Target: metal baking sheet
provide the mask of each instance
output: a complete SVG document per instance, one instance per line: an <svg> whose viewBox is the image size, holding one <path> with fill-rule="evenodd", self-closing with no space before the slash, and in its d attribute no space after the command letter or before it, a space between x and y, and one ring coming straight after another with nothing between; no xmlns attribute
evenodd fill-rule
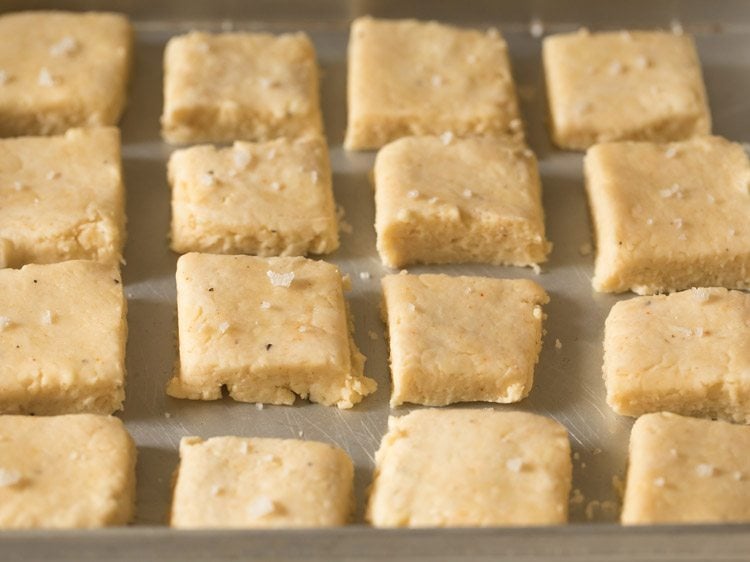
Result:
<svg viewBox="0 0 750 562"><path fill-rule="evenodd" d="M334 1L240 2L231 0L147 2L143 0L101 2L80 0L50 2L0 0L0 12L34 8L117 10L131 15L137 32L136 57L129 106L122 121L124 169L127 187L128 238L124 276L129 307L128 384L123 418L139 446L137 520L130 528L85 532L51 532L5 533L0 536L0 559L161 559L375 559L396 557L405 559L508 558L592 560L742 559L750 549L750 526L623 528L616 525L620 501L613 481L624 476L630 420L616 415L606 406L601 376L603 319L618 297L593 293L591 286L593 256L581 253L581 247L591 243L579 154L558 151L551 147L545 126L546 109L539 39L531 36L528 23L534 18L543 24L546 33L571 30L583 25L593 29L680 26L697 37L717 134L748 143L750 135L750 6L741 0L693 1L660 0L624 2L569 1L457 2ZM568 527L547 529L380 531L363 525L365 490L372 477L373 455L386 428L387 416L407 413L410 408L388 409L389 371L380 313L380 278L391 271L382 266L375 250L373 193L367 177L375 153L347 153L341 147L346 121L346 48L349 23L354 16L368 14L387 17L431 18L479 27L498 26L508 41L530 144L538 156L543 185L547 232L555 247L540 276L528 269L475 265L409 267L410 273L435 272L535 279L551 294L544 344L531 395L517 406L492 406L501 410L518 409L554 417L569 429L574 455L574 492ZM175 261L167 245L170 194L166 181L166 161L172 149L160 140L159 121L162 104L162 51L168 37L193 29L230 30L307 31L315 42L322 71L322 101L333 167L335 195L353 232L342 234L342 246L329 259L351 276L353 289L348 296L355 318L357 344L367 357L366 373L378 381L379 391L348 411L299 401L295 406L266 406L263 410L227 399L213 402L184 401L168 398L163 391L175 359ZM184 435L223 435L299 437L338 444L350 454L356 465L357 511L353 527L326 531L171 531L165 527L179 440ZM372 276L364 281L358 274L366 271Z"/></svg>

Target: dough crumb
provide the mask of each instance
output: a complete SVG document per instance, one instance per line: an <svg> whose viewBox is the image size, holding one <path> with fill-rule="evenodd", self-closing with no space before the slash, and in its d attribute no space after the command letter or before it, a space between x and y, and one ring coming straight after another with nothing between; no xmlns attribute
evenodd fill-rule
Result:
<svg viewBox="0 0 750 562"><path fill-rule="evenodd" d="M368 332L368 336L371 340L375 341L378 340L378 336L377 333L371 330L369 331Z"/></svg>
<svg viewBox="0 0 750 562"><path fill-rule="evenodd" d="M554 348L558 350L562 349L562 343L559 338L557 338L554 345L556 347Z"/></svg>
<svg viewBox="0 0 750 562"><path fill-rule="evenodd" d="M264 404L260 402L259 402L255 404L255 408L258 410L263 410L264 408Z"/></svg>
<svg viewBox="0 0 750 562"><path fill-rule="evenodd" d="M536 39L540 38L544 35L545 29L543 22L538 18L532 18L529 24L529 32L532 37Z"/></svg>
<svg viewBox="0 0 750 562"><path fill-rule="evenodd" d="M583 256L586 256L591 254L593 250L592 244L588 242L584 243L579 246L579 254Z"/></svg>

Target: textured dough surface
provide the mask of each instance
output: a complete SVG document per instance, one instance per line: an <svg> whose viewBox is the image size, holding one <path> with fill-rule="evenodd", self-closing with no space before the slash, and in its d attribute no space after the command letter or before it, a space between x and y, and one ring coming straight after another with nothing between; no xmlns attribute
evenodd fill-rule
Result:
<svg viewBox="0 0 750 562"><path fill-rule="evenodd" d="M384 20L362 17L352 23L348 55L348 122L345 143L346 149L355 150L378 148L400 137L412 135L439 134L450 131L459 136L474 134L520 133L522 128L506 43L495 29L485 32L462 29L433 22L422 22L415 20Z"/></svg>
<svg viewBox="0 0 750 562"><path fill-rule="evenodd" d="M478 138L451 140L447 143L437 137L408 137L396 141L379 150L374 169L375 184L377 247L383 262L391 268L413 263L452 263L475 262L528 266L545 261L551 246L545 238L544 217L541 199L541 186L535 157L523 144L510 138Z"/></svg>
<svg viewBox="0 0 750 562"><path fill-rule="evenodd" d="M749 288L750 282L750 161L742 146L719 137L706 136L682 142L664 144L641 142L604 143L591 148L585 157L584 168L597 248L593 286L598 292L621 292L631 290L639 294L674 291L697 286L723 286L729 288Z"/></svg>
<svg viewBox="0 0 750 562"><path fill-rule="evenodd" d="M26 137L0 140L0 263L0 267L17 267L29 263L51 263L75 259L90 259L114 264L120 260L125 236L125 217L119 130L113 127L73 129L58 137Z"/></svg>
<svg viewBox="0 0 750 562"><path fill-rule="evenodd" d="M11 12L0 17L0 137L60 134L73 127L114 125L118 122L126 101L126 90L133 53L133 32L128 19L120 14L95 12L79 13L57 11Z"/></svg>
<svg viewBox="0 0 750 562"><path fill-rule="evenodd" d="M668 413L654 413L645 415L638 419L632 429L630 444L630 457L622 517L623 524L750 522L750 427L730 424L725 422L690 418Z"/></svg>
<svg viewBox="0 0 750 562"><path fill-rule="evenodd" d="M561 524L567 522L567 510L572 471L567 430L555 421L541 416L518 412L500 412L491 410L425 409L400 417L389 417L388 430L376 455L376 469L366 517L376 527L439 527L541 525Z"/></svg>
<svg viewBox="0 0 750 562"><path fill-rule="evenodd" d="M353 463L345 452L334 446L318 442L287 439L216 437L204 441L197 437L184 437L179 445L181 462L175 487L170 526L180 528L259 528L328 527L345 525L349 521L353 508Z"/></svg>
<svg viewBox="0 0 750 562"><path fill-rule="evenodd" d="M550 109L553 141L562 148L582 150L597 143L620 140L674 141L711 133L711 118L698 55L692 37L664 32L623 31L591 34L587 32L553 35L543 41L543 57Z"/></svg>
<svg viewBox="0 0 750 562"><path fill-rule="evenodd" d="M512 280L425 274L421 275L390 275L383 279L384 306L383 313L388 325L392 379L391 407L407 402L436 406L468 401L483 401L505 403L517 402L527 396L532 388L534 369L542 343L542 305L550 300L543 288L531 280Z"/></svg>
<svg viewBox="0 0 750 562"><path fill-rule="evenodd" d="M18 270L0 269L0 404L0 413L50 415L85 412L89 413L108 414L121 409L125 394L125 349L127 337L126 304L118 268L89 261L70 261L52 265L28 265Z"/></svg>
<svg viewBox="0 0 750 562"><path fill-rule="evenodd" d="M190 253L181 257L177 264L177 291L179 358L177 373L167 387L168 394L174 397L207 400L220 399L223 385L236 401L292 405L297 395L322 404L348 408L376 389L375 381L363 376L364 358L353 342L340 272L331 264L298 257L263 258L248 256L230 256Z"/></svg>
<svg viewBox="0 0 750 562"><path fill-rule="evenodd" d="M333 252L339 243L327 145L321 136L297 141L282 139L265 143L235 142L231 148L218 149L208 144L173 152L168 167L169 182L172 188L172 222L171 247L177 252L197 251L232 254L243 253L267 256L317 254Z"/></svg>
<svg viewBox="0 0 750 562"><path fill-rule="evenodd" d="M607 401L616 412L634 417L649 412L668 411L688 415L722 418L737 422L750 423L750 304L750 294L720 288L698 288L663 296L639 297L616 303L605 322L604 355L604 374L607 390Z"/></svg>
<svg viewBox="0 0 750 562"><path fill-rule="evenodd" d="M41 417L6 415L0 416L0 529L64 528L92 528L127 524L133 517L135 509L135 479L136 449L132 439L119 419L107 416L81 414L49 417Z"/></svg>
<svg viewBox="0 0 750 562"><path fill-rule="evenodd" d="M233 141L237 140L264 141L279 137L297 137L322 134L322 120L319 97L319 78L314 46L305 33L274 35L262 33L233 33L211 34L195 31L171 39L167 45L164 57L164 109L162 117L162 134L167 142L177 143Z"/></svg>

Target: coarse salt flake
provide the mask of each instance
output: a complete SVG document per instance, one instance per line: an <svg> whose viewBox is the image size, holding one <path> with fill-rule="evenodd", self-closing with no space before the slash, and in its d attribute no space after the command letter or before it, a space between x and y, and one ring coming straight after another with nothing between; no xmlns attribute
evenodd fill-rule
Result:
<svg viewBox="0 0 750 562"><path fill-rule="evenodd" d="M250 152L244 149L236 148L233 152L233 161L236 168L243 169L250 163L252 156Z"/></svg>
<svg viewBox="0 0 750 562"><path fill-rule="evenodd" d="M664 487L666 483L665 478L661 477L656 477L653 482L656 487Z"/></svg>
<svg viewBox="0 0 750 562"><path fill-rule="evenodd" d="M65 36L56 43L51 46L49 51L51 55L56 56L62 56L70 54L74 52L78 48L78 43L75 38L69 36Z"/></svg>
<svg viewBox="0 0 750 562"><path fill-rule="evenodd" d="M60 177L60 173L56 171L52 170L49 170L46 176L47 181L48 180L52 180L56 179Z"/></svg>
<svg viewBox="0 0 750 562"><path fill-rule="evenodd" d="M249 451L249 447L247 442L246 441L242 441L240 444L240 452L243 454L247 454Z"/></svg>
<svg viewBox="0 0 750 562"><path fill-rule="evenodd" d="M22 479L21 473L15 470L0 468L0 487L9 487L19 483Z"/></svg>
<svg viewBox="0 0 750 562"><path fill-rule="evenodd" d="M368 280L371 278L371 274L369 272L365 271L361 271L360 273L359 271L359 278L363 280Z"/></svg>
<svg viewBox="0 0 750 562"><path fill-rule="evenodd" d="M303 333L307 332L308 329L307 326L302 325L298 327L298 331L299 333Z"/></svg>
<svg viewBox="0 0 750 562"><path fill-rule="evenodd" d="M4 70L0 70L0 85L5 85L8 81L9 77L7 72Z"/></svg>
<svg viewBox="0 0 750 562"><path fill-rule="evenodd" d="M541 271L541 267L537 264L533 264L532 263L531 268L535 275L540 275L542 270Z"/></svg>
<svg viewBox="0 0 750 562"><path fill-rule="evenodd" d="M638 56L635 60L635 64L636 68L642 70L646 69L649 65L649 61L647 57L643 56Z"/></svg>
<svg viewBox="0 0 750 562"><path fill-rule="evenodd" d="M557 338L554 345L555 347L555 349L559 350L563 348L562 343L559 338Z"/></svg>
<svg viewBox="0 0 750 562"><path fill-rule="evenodd" d="M271 307L271 303L267 301L262 301L260 304L260 309L265 310L270 309Z"/></svg>
<svg viewBox="0 0 750 562"><path fill-rule="evenodd" d="M678 151L676 147L674 146L670 146L665 152L665 157L669 159L673 158L677 155Z"/></svg>
<svg viewBox="0 0 750 562"><path fill-rule="evenodd" d="M520 472L523 466L523 460L520 458L511 458L506 461L506 467L511 471L516 473Z"/></svg>
<svg viewBox="0 0 750 562"><path fill-rule="evenodd" d="M378 334L375 332L371 330L369 331L368 332L368 337L373 341L377 341L378 339Z"/></svg>
<svg viewBox="0 0 750 562"><path fill-rule="evenodd" d="M440 139L444 146L445 145L449 145L453 140L454 136L452 132L450 131L446 131L440 135Z"/></svg>
<svg viewBox="0 0 750 562"><path fill-rule="evenodd" d="M468 189L464 189L462 194L463 196L463 197L468 199L472 197L473 195L473 194L472 190Z"/></svg>
<svg viewBox="0 0 750 562"><path fill-rule="evenodd" d="M14 186L14 190L19 191L21 191L22 190L24 186L22 182L18 181L14 181L13 188Z"/></svg>
<svg viewBox="0 0 750 562"><path fill-rule="evenodd" d="M255 404L255 408L258 410L263 410L264 408L264 404L261 402L259 402Z"/></svg>
<svg viewBox="0 0 750 562"><path fill-rule="evenodd" d="M407 307L410 312L415 312L416 310L416 305L413 303L408 303Z"/></svg>
<svg viewBox="0 0 750 562"><path fill-rule="evenodd" d="M651 226L655 223L654 222L653 218L647 218L646 223L647 225Z"/></svg>
<svg viewBox="0 0 750 562"><path fill-rule="evenodd" d="M38 80L37 78L38 85L45 87L50 87L55 85L55 79L47 68L43 67L40 71L38 75Z"/></svg>
<svg viewBox="0 0 750 562"><path fill-rule="evenodd" d="M669 198L675 195L679 197L680 192L681 188L679 184L676 183L671 186L667 188L659 190L659 195L663 198Z"/></svg>
<svg viewBox="0 0 750 562"><path fill-rule="evenodd" d="M223 486L216 484L215 484L211 486L210 491L211 496L216 497L222 494L224 490Z"/></svg>
<svg viewBox="0 0 750 562"><path fill-rule="evenodd" d="M535 319L541 319L542 317L542 311L541 307L537 305L536 307L535 305L532 311L532 314Z"/></svg>
<svg viewBox="0 0 750 562"><path fill-rule="evenodd" d="M270 160L274 159L276 155L276 150L275 148L271 148L267 154L267 159Z"/></svg>
<svg viewBox="0 0 750 562"><path fill-rule="evenodd" d="M204 186L209 187L213 186L215 182L215 178L213 174L214 173L208 172L207 173L203 173L200 177L200 181Z"/></svg>
<svg viewBox="0 0 750 562"><path fill-rule="evenodd" d="M695 466L695 470L698 475L702 477L712 477L715 473L715 468L712 464L702 463Z"/></svg>
<svg viewBox="0 0 750 562"><path fill-rule="evenodd" d="M670 23L670 27L673 34L677 35L681 35L684 33L684 29L680 21L676 19L673 19Z"/></svg>
<svg viewBox="0 0 750 562"><path fill-rule="evenodd" d="M621 62L617 60L613 60L610 64L608 68L609 73L612 75L617 75L621 74L623 70L623 66Z"/></svg>
<svg viewBox="0 0 750 562"><path fill-rule="evenodd" d="M443 80L441 76L436 74L431 77L431 83L433 87L439 87L443 84Z"/></svg>
<svg viewBox="0 0 750 562"><path fill-rule="evenodd" d="M223 334L227 332L230 326L229 322L224 321L218 325L218 329L221 334Z"/></svg>
<svg viewBox="0 0 750 562"><path fill-rule="evenodd" d="M50 310L46 310L42 312L41 319L41 323L45 325L51 325L53 322L53 314Z"/></svg>
<svg viewBox="0 0 750 562"><path fill-rule="evenodd" d="M419 197L419 191L415 190L409 190L406 195L407 195L408 198L415 199Z"/></svg>
<svg viewBox="0 0 750 562"><path fill-rule="evenodd" d="M706 288L692 288L692 295L694 299L700 302L707 302L710 297L710 291Z"/></svg>
<svg viewBox="0 0 750 562"><path fill-rule="evenodd" d="M683 222L682 218L677 218L673 220L673 224L676 229L681 229L683 226Z"/></svg>
<svg viewBox="0 0 750 562"><path fill-rule="evenodd" d="M537 39L542 37L545 30L543 22L538 18L533 18L529 24L529 32L532 37Z"/></svg>
<svg viewBox="0 0 750 562"><path fill-rule="evenodd" d="M737 481L741 481L743 478L743 474L739 471L734 471L732 475L733 479Z"/></svg>
<svg viewBox="0 0 750 562"><path fill-rule="evenodd" d="M319 174L316 170L312 170L310 174L310 177L313 184L317 184L319 179Z"/></svg>
<svg viewBox="0 0 750 562"><path fill-rule="evenodd" d="M275 181L270 184L270 188L275 191L280 191L281 187L280 183L276 181Z"/></svg>
<svg viewBox="0 0 750 562"><path fill-rule="evenodd" d="M275 287L280 287L289 288L295 276L294 272L279 273L269 270L266 273L271 283Z"/></svg>
<svg viewBox="0 0 750 562"><path fill-rule="evenodd" d="M9 317L5 316L0 316L0 331L2 331L9 327L12 323L11 319Z"/></svg>

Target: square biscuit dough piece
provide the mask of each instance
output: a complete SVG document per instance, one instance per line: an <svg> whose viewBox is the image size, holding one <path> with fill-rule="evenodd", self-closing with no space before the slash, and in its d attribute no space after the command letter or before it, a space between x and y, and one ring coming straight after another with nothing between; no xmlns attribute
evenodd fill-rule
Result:
<svg viewBox="0 0 750 562"><path fill-rule="evenodd" d="M597 248L593 286L597 291L608 292L632 291L641 294L676 291L696 286L723 286L729 288L749 288L750 282L750 161L742 146L718 137L707 136L676 143L660 144L641 142L608 143L595 146L587 153L584 163L586 182Z"/></svg>
<svg viewBox="0 0 750 562"><path fill-rule="evenodd" d="M624 415L636 416L650 412L667 411L688 415L720 418L750 424L750 294L718 288L697 288L665 296L639 297L616 303L605 322L603 374L606 382L608 404L617 412Z"/></svg>
<svg viewBox="0 0 750 562"><path fill-rule="evenodd" d="M293 404L297 395L322 404L350 408L376 389L376 382L363 375L365 358L355 346L340 271L329 263L297 257L262 258L249 256L228 256L190 253L181 257L177 264L177 293L179 358L176 375L167 386L167 393L173 397L206 400L220 399L223 385L231 397L238 401L277 404Z"/></svg>
<svg viewBox="0 0 750 562"><path fill-rule="evenodd" d="M0 140L0 263L0 267L17 267L29 263L50 263L76 259L88 259L115 264L120 260L125 238L125 199L121 166L120 135L117 127L70 129L64 135L53 137L25 137Z"/></svg>
<svg viewBox="0 0 750 562"><path fill-rule="evenodd" d="M287 439L216 437L204 441L197 437L184 437L180 444L181 463L177 477L171 514L171 526L180 528L258 528L325 527L345 525L350 519L354 506L352 461L344 451L332 445L311 441Z"/></svg>
<svg viewBox="0 0 750 562"><path fill-rule="evenodd" d="M689 36L662 32L629 31L597 33L583 32L555 35L546 38L543 43L543 56L551 118L552 140L561 148L583 150L597 143L622 140L674 141L711 133L711 118L699 60L693 39Z"/></svg>
<svg viewBox="0 0 750 562"><path fill-rule="evenodd" d="M164 57L164 109L161 121L163 138L170 143L253 141L264 141L279 137L297 137L322 134L323 127L319 96L319 76L314 46L305 33L274 35L262 33L233 33L211 34L200 32L191 32L168 41Z"/></svg>
<svg viewBox="0 0 750 562"><path fill-rule="evenodd" d="M476 138L457 140L444 137L409 137L398 140L381 149L377 156L374 169L376 212L377 248L384 263L390 267L399 267L412 263L451 263L474 262L526 266L532 266L544 261L552 246L545 238L544 215L541 199L541 186L536 160L532 152L521 143L509 138Z"/></svg>
<svg viewBox="0 0 750 562"><path fill-rule="evenodd" d="M0 15L0 137L61 134L73 127L116 125L126 102L126 92L133 55L133 32L127 17L112 13L77 13L57 11L30 11Z"/></svg>
<svg viewBox="0 0 750 562"><path fill-rule="evenodd" d="M119 419L113 417L87 414L46 417L0 415L0 529L67 528L93 528L128 524L133 517L135 510L136 449L132 439Z"/></svg>
<svg viewBox="0 0 750 562"><path fill-rule="evenodd" d="M401 417L390 417L386 434L375 457L376 469L366 513L367 520L377 527L430 527L551 525L566 523L572 468L567 430L554 420L528 413L486 410L422 409Z"/></svg>
<svg viewBox="0 0 750 562"><path fill-rule="evenodd" d="M631 435L629 464L622 515L622 523L628 525L640 524L746 522L750 521L750 427L718 421L697 419L669 413L655 413L642 416L634 424Z"/></svg>
<svg viewBox="0 0 750 562"><path fill-rule="evenodd" d="M19 270L0 269L0 414L54 415L83 412L87 413L108 414L121 409L125 394L125 351L127 335L126 304L118 268L89 261L70 261L57 264L25 266Z"/></svg>
<svg viewBox="0 0 750 562"><path fill-rule="evenodd" d="M348 54L348 123L344 147L350 150L376 149L402 136L438 134L449 131L458 136L507 133L522 134L522 126L506 43L495 28L485 32L414 20L384 20L362 17L352 23Z"/></svg>
<svg viewBox="0 0 750 562"><path fill-rule="evenodd" d="M327 146L322 136L295 141L283 139L257 144L236 141L232 147L220 149L207 145L175 151L169 160L168 175L172 190L172 219L171 248L180 253L192 251L233 254L245 253L267 256L317 254L330 253L339 246L338 230Z"/></svg>
<svg viewBox="0 0 750 562"><path fill-rule="evenodd" d="M531 280L511 280L475 277L452 277L445 275L426 274L422 275L389 275L382 280L384 298L383 315L388 327L392 381L391 407L407 402L425 405L440 406L457 402L478 401L505 403L517 402L527 396L532 387L534 370L542 344L542 305L550 300L543 288Z"/></svg>

